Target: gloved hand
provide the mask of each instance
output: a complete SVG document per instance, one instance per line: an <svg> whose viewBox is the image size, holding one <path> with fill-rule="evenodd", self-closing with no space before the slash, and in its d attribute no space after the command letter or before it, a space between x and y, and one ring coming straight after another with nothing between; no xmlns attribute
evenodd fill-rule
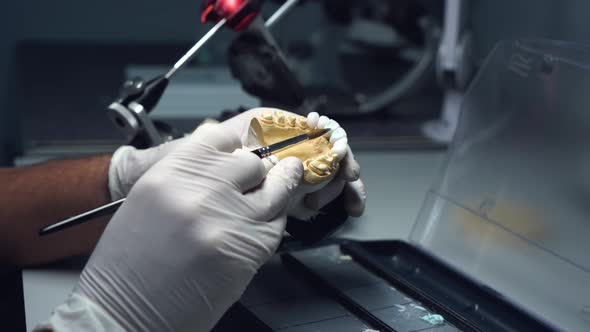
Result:
<svg viewBox="0 0 590 332"><path fill-rule="evenodd" d="M109 170L109 184L112 200L117 200L126 196L136 182L152 165L165 156L179 144L181 139L166 143L154 148L143 150L138 150L129 146L122 147L116 151L112 158ZM349 216L357 217L363 214L365 208L366 192L364 185L360 179L360 167L354 158L353 152L349 149L347 154L342 162L338 177L321 190L307 195L304 200L306 207L313 211L318 211L336 198L342 193L344 194L345 209ZM251 119L269 109L261 108L255 108L234 117L222 123L223 128L238 135L242 141L242 145L246 143Z"/></svg>
<svg viewBox="0 0 590 332"><path fill-rule="evenodd" d="M187 138L182 138L173 141L167 142L155 147L141 150L131 146L123 146L116 150L112 156L109 168L108 180L109 190L112 201L118 200L127 196L136 182L156 163L162 159L184 141Z"/></svg>
<svg viewBox="0 0 590 332"><path fill-rule="evenodd" d="M360 166L354 157L352 151L348 147L348 152L341 162L341 166L337 177L320 190L306 195L304 200L305 207L313 211L318 211L337 198L340 194L344 194L344 200L345 204L344 208L349 216L358 217L362 215L364 211L367 195L363 182L360 179ZM262 113L274 109L264 108L255 108L229 119L221 124L228 130L237 133L245 144L247 140L251 119L262 114ZM288 115L293 113L281 110Z"/></svg>
<svg viewBox="0 0 590 332"><path fill-rule="evenodd" d="M302 178L303 168L298 158L287 158L279 163L266 174L262 161L250 152L234 149L243 147L237 136L218 125L207 125L200 128L148 171L131 190L126 202L111 220L83 272L78 285L70 299L56 310L47 324L41 327L62 331L86 329L100 331L107 327L114 329L118 326L128 331L208 331L240 296L260 266L273 255L281 240L286 224L286 207L292 194L297 188ZM78 317L91 317L82 322Z"/></svg>

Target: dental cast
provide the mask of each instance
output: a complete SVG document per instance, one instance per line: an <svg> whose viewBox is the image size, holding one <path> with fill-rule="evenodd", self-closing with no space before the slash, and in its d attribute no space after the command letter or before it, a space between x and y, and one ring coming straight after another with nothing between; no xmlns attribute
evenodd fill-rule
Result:
<svg viewBox="0 0 590 332"><path fill-rule="evenodd" d="M291 156L299 158L304 166L304 184L315 185L331 180L334 174L339 170L340 162L347 154L348 144L346 133L337 122L312 111L307 117L298 116L277 110L269 110L251 120L251 128L259 146L263 146L272 144L304 133L314 129L331 129L328 133L324 136L295 145L274 153L278 160Z"/></svg>

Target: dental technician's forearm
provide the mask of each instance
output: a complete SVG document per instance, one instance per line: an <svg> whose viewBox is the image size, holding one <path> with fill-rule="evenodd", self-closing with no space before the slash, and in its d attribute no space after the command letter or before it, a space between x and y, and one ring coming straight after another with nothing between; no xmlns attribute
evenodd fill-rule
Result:
<svg viewBox="0 0 590 332"><path fill-rule="evenodd" d="M105 220L95 220L64 231L41 237L38 234L40 228L71 216L110 202L110 196L108 190L108 170L111 156L102 156L85 159L75 160L52 161L44 164L20 168L0 169L0 251L0 261L23 265L39 264L71 256L90 252L102 233L106 224Z"/></svg>

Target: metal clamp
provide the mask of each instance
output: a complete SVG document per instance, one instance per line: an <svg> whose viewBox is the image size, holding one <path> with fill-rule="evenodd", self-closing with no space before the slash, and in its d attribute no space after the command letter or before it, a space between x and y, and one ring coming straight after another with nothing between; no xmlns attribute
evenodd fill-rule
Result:
<svg viewBox="0 0 590 332"><path fill-rule="evenodd" d="M142 145L152 146L160 145L164 141L162 137L152 121L149 117L144 107L138 103L132 102L127 108L119 102L113 102L108 108L107 113L109 117L115 125L118 128L124 133L128 141L131 141L142 135L143 141L147 142Z"/></svg>

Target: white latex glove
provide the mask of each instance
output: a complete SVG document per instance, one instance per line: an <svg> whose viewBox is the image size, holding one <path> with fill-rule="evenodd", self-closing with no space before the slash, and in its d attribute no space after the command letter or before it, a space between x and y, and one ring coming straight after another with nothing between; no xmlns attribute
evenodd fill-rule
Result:
<svg viewBox="0 0 590 332"><path fill-rule="evenodd" d="M138 150L129 146L120 147L113 155L109 170L109 187L112 201L125 197L141 176L154 164L165 156L179 144L180 140L169 142L153 148L144 150ZM338 197L342 192L345 196L345 206L343 207L350 216L357 217L363 214L367 195L364 185L360 178L360 167L350 149L343 160L337 178L319 191L309 194L304 198L305 207L311 213L318 211ZM238 135L244 145L247 139L251 119L270 109L267 108L256 108L238 115L222 123L223 128ZM208 141L205 136L204 142Z"/></svg>
<svg viewBox="0 0 590 332"><path fill-rule="evenodd" d="M148 171L152 166L163 158L169 153L185 139L184 138L164 143L158 146L152 148L140 150L130 146L123 146L116 150L111 159L109 167L108 182L112 202L126 197L140 177Z"/></svg>
<svg viewBox="0 0 590 332"><path fill-rule="evenodd" d="M303 170L301 162L295 158L287 158L279 163L266 174L262 161L250 152L235 149L243 146L237 136L218 125L207 125L200 128L148 171L134 186L125 203L111 220L83 272L72 299L56 310L51 319L49 327L73 326L72 331L83 327L76 320L79 314L66 314L74 301L79 305L72 305L88 317L109 316L123 329L130 331L208 331L240 296L260 266L272 256L280 243L286 224L286 207L292 194L301 182ZM90 330L103 330L100 326L85 326ZM101 319L89 319L95 323ZM94 305L101 310L92 309Z"/></svg>

